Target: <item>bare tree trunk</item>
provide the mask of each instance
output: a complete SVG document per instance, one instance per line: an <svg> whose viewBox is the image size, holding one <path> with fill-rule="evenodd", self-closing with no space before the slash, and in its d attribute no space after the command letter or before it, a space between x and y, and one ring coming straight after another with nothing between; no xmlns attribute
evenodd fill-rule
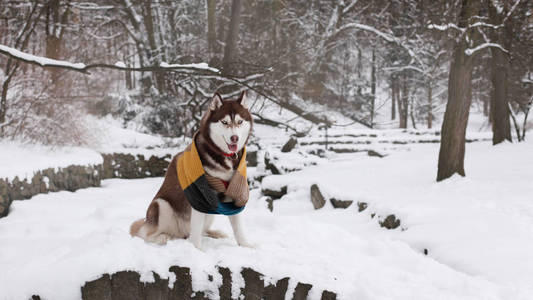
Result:
<svg viewBox="0 0 533 300"><path fill-rule="evenodd" d="M510 67L509 54L502 51L501 49L492 47L491 50L491 79L492 83L491 98L491 113L493 137L493 146L507 140L512 141L508 102L508 74ZM510 29L510 24L509 22L504 25L504 32L494 32L492 35L493 42L501 45L507 49L510 49L510 41L512 32ZM491 1L488 1L489 5L489 15L494 24L500 24L503 20L503 16L507 11L505 3L502 13L498 13Z"/></svg>
<svg viewBox="0 0 533 300"><path fill-rule="evenodd" d="M464 37L460 37L460 40L456 42L450 68L448 86L448 100L441 131L441 139L438 166L437 182L450 177L457 172L460 176L465 176L464 164L465 146L465 138L470 106L472 98L471 85L473 63L472 65L473 57L465 54L465 50L469 47L467 39L472 39L470 31L473 29L467 29ZM475 0L461 0L461 9L458 22L458 26L464 28L468 27L471 17L477 14L478 10L479 1Z"/></svg>
<svg viewBox="0 0 533 300"><path fill-rule="evenodd" d="M493 145L503 142L505 140L512 141L510 125L510 122L507 93L507 78L509 63L507 56L502 50L493 48L491 50L492 54L491 69L491 79L492 83L491 100L492 107L491 112L492 118Z"/></svg>
<svg viewBox="0 0 533 300"><path fill-rule="evenodd" d="M152 12L151 1L144 1L143 14L143 21L146 29L148 41L150 48L149 54L148 56L152 65L158 64L161 61L160 50L158 47L155 36L156 36L154 25L154 21ZM155 75L156 85L158 92L165 92L165 73L156 71L154 75Z"/></svg>
<svg viewBox="0 0 533 300"><path fill-rule="evenodd" d="M216 50L216 27L215 20L216 0L206 0L207 8L207 38L209 54L210 56L214 55L217 51Z"/></svg>
<svg viewBox="0 0 533 300"><path fill-rule="evenodd" d="M531 101L530 103L527 108L526 108L524 112L524 116L522 128L522 134L520 139L521 141L525 141L525 137L527 128L527 121L528 117L531 107Z"/></svg>
<svg viewBox="0 0 533 300"><path fill-rule="evenodd" d="M432 107L432 84L430 80L428 83L428 104L427 121L428 129L431 129L432 127L433 120Z"/></svg>
<svg viewBox="0 0 533 300"><path fill-rule="evenodd" d="M371 80L371 108L370 123L373 127L375 110L376 92L376 64L375 51L373 48L372 53L372 59Z"/></svg>
<svg viewBox="0 0 533 300"><path fill-rule="evenodd" d="M483 97L483 115L485 116L489 116L489 103L490 105L489 101L487 101L486 97Z"/></svg>
<svg viewBox="0 0 533 300"><path fill-rule="evenodd" d="M241 13L241 0L232 0L231 16L229 30L226 42L224 54L223 63L222 69L225 74L230 73L232 68L232 64L234 61L238 37L240 21Z"/></svg>
<svg viewBox="0 0 533 300"><path fill-rule="evenodd" d="M399 100L401 105L399 107L400 126L399 127L404 129L407 128L409 115L409 104L408 106L409 98L409 93L407 80L405 75L402 75L401 85L402 83L401 97Z"/></svg>
<svg viewBox="0 0 533 300"><path fill-rule="evenodd" d="M47 9L46 13L45 52L46 57L54 59L59 59L61 55L62 38L67 22L69 10L68 5L62 15L60 15L60 0L50 0L46 5ZM60 69L50 70L51 78L53 86L53 93L57 94L61 92L62 87L61 82L59 79L60 73Z"/></svg>
<svg viewBox="0 0 533 300"><path fill-rule="evenodd" d="M391 120L395 120L396 116L396 99L397 98L396 91L397 79L393 76L391 79Z"/></svg>

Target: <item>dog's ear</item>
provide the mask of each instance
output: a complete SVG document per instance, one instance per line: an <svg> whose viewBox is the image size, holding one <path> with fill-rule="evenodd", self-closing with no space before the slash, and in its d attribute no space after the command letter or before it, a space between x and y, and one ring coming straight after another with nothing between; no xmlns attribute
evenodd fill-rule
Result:
<svg viewBox="0 0 533 300"><path fill-rule="evenodd" d="M216 110L222 106L223 102L222 103L222 98L219 93L215 93L213 97L209 106L209 109L212 111Z"/></svg>
<svg viewBox="0 0 533 300"><path fill-rule="evenodd" d="M246 91L243 91L240 96L238 100L237 101L238 103L246 109L249 109L248 103L247 102Z"/></svg>

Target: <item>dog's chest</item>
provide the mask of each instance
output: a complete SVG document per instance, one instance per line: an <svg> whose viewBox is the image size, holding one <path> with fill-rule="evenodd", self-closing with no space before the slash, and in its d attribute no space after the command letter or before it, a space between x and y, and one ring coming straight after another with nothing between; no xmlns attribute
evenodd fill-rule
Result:
<svg viewBox="0 0 533 300"><path fill-rule="evenodd" d="M225 158L224 161L225 167L221 165L217 162L209 157L207 158L211 160L209 166L204 165L204 169L209 175L220 179L226 181L230 181L230 180L234 174L235 170L233 168L233 163L231 158Z"/></svg>

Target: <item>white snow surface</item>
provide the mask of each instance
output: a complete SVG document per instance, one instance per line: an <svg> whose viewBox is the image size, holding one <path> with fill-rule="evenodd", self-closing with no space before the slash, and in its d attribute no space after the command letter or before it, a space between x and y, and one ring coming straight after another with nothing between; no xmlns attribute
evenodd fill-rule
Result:
<svg viewBox="0 0 533 300"><path fill-rule="evenodd" d="M533 141L523 143L492 146L487 141L467 145L466 166L467 178L455 177L439 183L435 182L438 144L416 145L409 151L393 153L382 159L359 154L335 154L298 172L265 177L263 185L288 185L289 194L274 202L274 211L270 213L258 189L252 191L249 203L243 214L247 235L258 247L251 249L238 247L232 238L216 240L204 238L204 251L197 250L187 240L172 240L165 246L157 246L129 236L129 226L133 220L143 217L148 204L162 182L162 178L135 180L105 180L102 187L34 196L30 201L15 201L8 216L0 221L0 299L26 299L35 294L51 299L80 299L80 286L102 274L125 270L136 270L142 274L141 280L151 281L151 270L174 280L168 269L172 265L191 267L194 290L210 290L212 299L217 297L217 285L222 281L214 265L227 266L233 271L235 298L243 282L238 272L244 266L252 268L275 280L291 276L287 298L291 296L297 281L314 284L310 299L319 299L323 289L337 292L340 299L533 299L533 218ZM359 214L355 204L346 209L333 209L329 203L321 210L314 210L310 201L309 185L316 182L326 197L367 202L369 207ZM380 228L376 219L394 213L401 221L401 229L387 230ZM231 235L229 223L225 217L217 217L213 226ZM214 282L207 281L207 274L215 275ZM423 249L430 251L427 256L423 254Z"/></svg>
<svg viewBox="0 0 533 300"><path fill-rule="evenodd" d="M21 180L32 177L36 171L43 170L49 168L63 168L72 165L94 165L101 164L103 160L102 156L97 152L90 149L78 147L67 147L55 148L46 146L25 144L15 141L0 139L0 178L11 180L18 176Z"/></svg>

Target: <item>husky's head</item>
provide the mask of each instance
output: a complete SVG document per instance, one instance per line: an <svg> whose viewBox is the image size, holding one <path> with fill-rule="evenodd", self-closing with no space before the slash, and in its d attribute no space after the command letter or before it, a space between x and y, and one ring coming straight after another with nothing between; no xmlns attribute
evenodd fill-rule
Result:
<svg viewBox="0 0 533 300"><path fill-rule="evenodd" d="M242 92L240 96L237 100L224 100L216 92L210 104L202 126L204 132L204 136L208 137L216 147L226 154L232 154L240 151L246 144L252 129L252 118L248 108L245 92Z"/></svg>

